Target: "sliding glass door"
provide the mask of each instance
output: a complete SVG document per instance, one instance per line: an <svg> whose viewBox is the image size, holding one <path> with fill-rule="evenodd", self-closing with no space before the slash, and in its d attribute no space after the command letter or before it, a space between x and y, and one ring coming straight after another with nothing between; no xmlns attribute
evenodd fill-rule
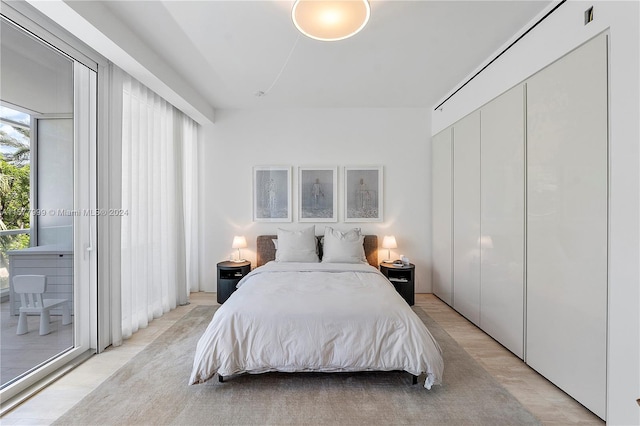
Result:
<svg viewBox="0 0 640 426"><path fill-rule="evenodd" d="M0 279L2 300L1 349L1 383L2 401L6 400L77 356L91 350L92 317L95 313L96 257L94 246L97 213L95 209L96 73L71 57L51 46L3 16L1 24L1 100L0 189ZM67 307L71 313L70 321L63 314ZM25 280L42 284L21 284ZM57 303L49 310L48 304Z"/></svg>

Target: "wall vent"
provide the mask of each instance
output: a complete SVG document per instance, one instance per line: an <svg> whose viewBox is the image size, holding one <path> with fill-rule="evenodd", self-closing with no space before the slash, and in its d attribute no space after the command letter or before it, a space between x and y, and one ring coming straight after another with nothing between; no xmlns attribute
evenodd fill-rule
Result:
<svg viewBox="0 0 640 426"><path fill-rule="evenodd" d="M586 10L584 14L584 25L586 25L592 21L593 21L593 6L592 6Z"/></svg>

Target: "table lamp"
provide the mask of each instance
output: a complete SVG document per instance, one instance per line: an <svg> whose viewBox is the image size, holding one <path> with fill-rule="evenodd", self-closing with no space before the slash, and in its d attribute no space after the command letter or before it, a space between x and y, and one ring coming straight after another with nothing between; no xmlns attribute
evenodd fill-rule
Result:
<svg viewBox="0 0 640 426"><path fill-rule="evenodd" d="M240 248L246 248L247 244L246 240L244 236L234 236L232 247L233 248L238 250L238 256L237 260L234 260L234 262L243 262L246 260L242 258L241 257Z"/></svg>
<svg viewBox="0 0 640 426"><path fill-rule="evenodd" d="M387 259L383 260L383 263L391 263L394 261L390 259L390 249L395 248L397 248L397 243L395 237L396 236L391 235L389 236L384 236L382 244L382 248L386 248L388 251Z"/></svg>

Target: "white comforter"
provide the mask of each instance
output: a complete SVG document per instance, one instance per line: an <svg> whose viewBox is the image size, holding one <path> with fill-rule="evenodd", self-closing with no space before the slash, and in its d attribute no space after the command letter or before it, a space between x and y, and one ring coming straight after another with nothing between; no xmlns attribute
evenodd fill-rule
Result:
<svg viewBox="0 0 640 426"><path fill-rule="evenodd" d="M203 383L217 373L223 377L243 372L258 373L271 371L292 372L311 371L330 372L375 370L380 371L403 370L413 375L426 374L425 388L441 382L443 367L440 347L422 322L380 272L368 264L279 263L270 262L247 275L238 285L238 289L216 312L210 324L197 344L190 384Z"/></svg>

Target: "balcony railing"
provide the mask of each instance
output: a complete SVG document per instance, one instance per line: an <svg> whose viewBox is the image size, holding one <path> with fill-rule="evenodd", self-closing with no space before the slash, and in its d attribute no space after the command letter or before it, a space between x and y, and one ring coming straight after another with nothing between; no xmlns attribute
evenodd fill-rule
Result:
<svg viewBox="0 0 640 426"><path fill-rule="evenodd" d="M26 248L30 246L30 229L18 229L14 230L4 230L0 231L0 294L3 298L8 294L9 284L9 257L7 252L11 250L16 250Z"/></svg>

